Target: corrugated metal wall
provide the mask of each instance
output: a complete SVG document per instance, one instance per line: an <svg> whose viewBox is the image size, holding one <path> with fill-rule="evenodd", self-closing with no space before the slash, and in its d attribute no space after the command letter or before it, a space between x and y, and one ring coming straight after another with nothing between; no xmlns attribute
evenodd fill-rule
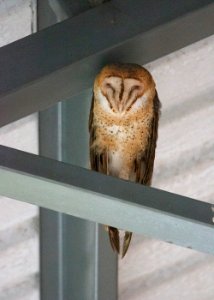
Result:
<svg viewBox="0 0 214 300"><path fill-rule="evenodd" d="M39 270L38 219L38 208L24 203L0 197L0 300L39 300L39 282L38 274ZM0 47L15 40L30 34L34 27L34 12L35 5L34 1L26 0L0 0ZM37 113L0 129L0 144L10 146L22 150L34 153L38 153L38 126Z"/></svg>
<svg viewBox="0 0 214 300"><path fill-rule="evenodd" d="M214 203L214 36L213 36L151 63L146 66L152 73L156 81L159 94L162 105L162 111L153 182L153 186L165 190L184 195L197 199ZM119 288L121 300L179 300L208 300L214 298L214 286L213 282L214 270L214 256L203 254L189 249L185 249L177 246L135 235L131 248L124 260L119 261Z"/></svg>
<svg viewBox="0 0 214 300"><path fill-rule="evenodd" d="M214 85L214 36L151 63L147 67L156 79L158 92L163 105L162 110L153 184L156 187L202 200L214 202L214 190L213 186L214 178ZM214 293L213 277L214 269L214 257L183 248L140 236L134 235L133 243L127 256L119 262L119 292L121 300L148 300L177 299L206 300L213 299ZM5 198L0 198L0 300L39 300L38 271L38 211L36 207ZM6 44L31 33L34 25L34 14L35 0L0 0L0 46ZM24 119L0 129L0 143L31 152L38 153L38 144L37 115L35 114Z"/></svg>

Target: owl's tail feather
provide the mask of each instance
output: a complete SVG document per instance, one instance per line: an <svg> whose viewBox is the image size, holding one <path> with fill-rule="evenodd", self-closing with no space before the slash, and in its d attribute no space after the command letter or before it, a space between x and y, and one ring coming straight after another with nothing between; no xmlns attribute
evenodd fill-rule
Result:
<svg viewBox="0 0 214 300"><path fill-rule="evenodd" d="M120 236L119 231L117 228L109 226L107 226L107 230L109 235L110 243L112 247L113 250L120 254ZM128 249L131 241L132 236L132 232L126 231L124 237L122 251L121 255L122 257L123 258L127 252Z"/></svg>
<svg viewBox="0 0 214 300"><path fill-rule="evenodd" d="M125 234L123 243L122 258L124 257L127 252L128 249L131 241L132 236L132 232L126 231Z"/></svg>
<svg viewBox="0 0 214 300"><path fill-rule="evenodd" d="M109 236L110 242L111 245L113 250L117 252L119 255L120 251L120 245L119 230L116 228L109 226L107 227Z"/></svg>

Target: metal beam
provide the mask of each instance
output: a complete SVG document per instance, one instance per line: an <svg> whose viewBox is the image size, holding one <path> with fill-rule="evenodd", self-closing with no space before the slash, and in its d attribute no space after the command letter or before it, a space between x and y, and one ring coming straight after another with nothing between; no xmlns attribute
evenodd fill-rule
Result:
<svg viewBox="0 0 214 300"><path fill-rule="evenodd" d="M122 180L53 160L1 146L0 147L0 194L5 196L78 217L113 226L149 236L201 251L214 254L214 235L213 218L214 210L211 204L163 191Z"/></svg>
<svg viewBox="0 0 214 300"><path fill-rule="evenodd" d="M65 249L64 236L64 229L65 225L64 218L64 214L44 208L40 208L40 235L39 233L40 240L40 296L41 300L45 300L49 299L56 300L64 300L65 292L64 288L65 280L65 266L64 261L65 257L64 253ZM61 103L58 104L50 108L49 110L39 114L39 154L50 158L60 160L62 159L61 138Z"/></svg>
<svg viewBox="0 0 214 300"><path fill-rule="evenodd" d="M143 64L213 34L214 20L214 5L212 0L183 0L177 1L165 0L161 1L151 0L114 0L87 11L73 18L64 21L4 47L0 48L0 127L29 114L46 108L60 100L69 98L91 87L94 78L97 72L103 64L115 61L135 62Z"/></svg>

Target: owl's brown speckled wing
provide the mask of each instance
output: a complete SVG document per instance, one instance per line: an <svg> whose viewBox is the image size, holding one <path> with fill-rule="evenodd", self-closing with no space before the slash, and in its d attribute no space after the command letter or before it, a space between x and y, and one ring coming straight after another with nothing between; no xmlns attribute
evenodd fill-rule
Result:
<svg viewBox="0 0 214 300"><path fill-rule="evenodd" d="M90 111L89 119L89 123L90 143L89 145L90 149L90 159L91 169L95 171L102 172L100 173L108 174L108 159L107 157L108 155L106 151L104 151L101 153L97 151L96 147L92 147L92 145L94 141L96 138L96 129L93 123L93 113L94 101L94 97L93 97Z"/></svg>
<svg viewBox="0 0 214 300"><path fill-rule="evenodd" d="M150 185L151 183L153 170L155 154L156 143L158 135L158 124L161 105L157 93L156 94L153 104L154 102L154 108L153 106L154 111L153 118L151 124L151 133L148 139L148 141L146 149L142 154L138 154L138 158L136 158L135 163L134 169L136 174L136 182L146 185Z"/></svg>

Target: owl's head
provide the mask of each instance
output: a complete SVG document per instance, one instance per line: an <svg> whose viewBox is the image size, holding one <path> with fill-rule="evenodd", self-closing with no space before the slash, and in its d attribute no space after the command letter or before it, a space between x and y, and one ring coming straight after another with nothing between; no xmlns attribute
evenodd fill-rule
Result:
<svg viewBox="0 0 214 300"><path fill-rule="evenodd" d="M155 96L156 92L155 88L155 84L151 75L146 69L139 65L135 64L110 64L105 66L97 76L95 80L94 87L94 94L95 100L99 102L103 109L107 112L115 114L122 114L130 112L134 112L144 107L152 101Z"/></svg>

